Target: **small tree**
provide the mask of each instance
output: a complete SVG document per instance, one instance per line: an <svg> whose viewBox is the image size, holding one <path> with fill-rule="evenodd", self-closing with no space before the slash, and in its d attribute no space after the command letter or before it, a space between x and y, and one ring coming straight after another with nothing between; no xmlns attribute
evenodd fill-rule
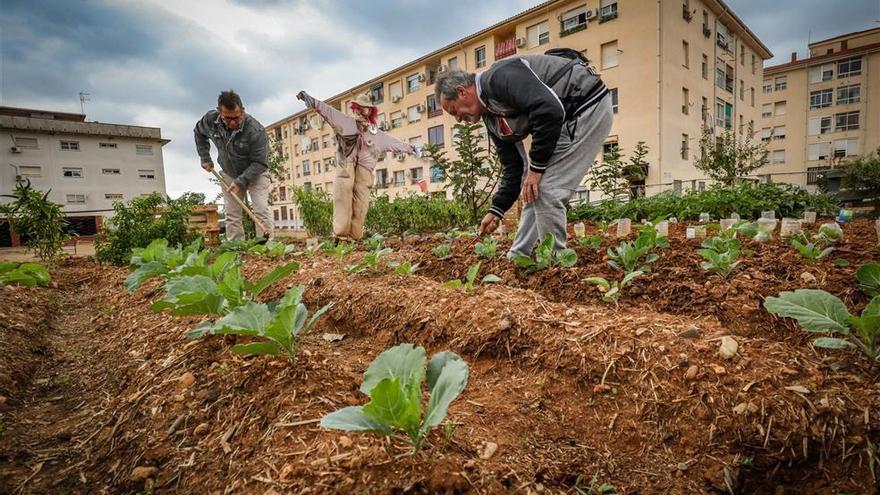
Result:
<svg viewBox="0 0 880 495"><path fill-rule="evenodd" d="M842 180L842 186L847 189L866 193L872 200L875 210L880 211L880 147L873 152L867 155L861 156L844 164L843 167L845 174Z"/></svg>
<svg viewBox="0 0 880 495"><path fill-rule="evenodd" d="M612 198L626 194L631 199L637 194L638 188L632 185L646 179L646 163L644 159L648 155L649 148L643 141L639 141L632 155L628 160L624 160L624 155L620 152L620 148L615 145L603 154L602 162L595 162L590 172L589 179L590 188L601 191L605 196Z"/></svg>
<svg viewBox="0 0 880 495"><path fill-rule="evenodd" d="M721 136L716 136L711 128L704 126L699 146L699 155L695 162L695 167L704 173L710 178L727 186L733 185L740 178L750 175L767 163L767 146L763 143L753 144L753 127L750 123L747 133L738 136L730 130L726 130Z"/></svg>
<svg viewBox="0 0 880 495"><path fill-rule="evenodd" d="M442 171L452 188L453 197L467 207L471 213L471 223L478 223L483 213L490 204L493 192L500 177L501 165L493 149L482 148L478 131L482 128L481 124L460 123L455 125L456 139L453 145L459 159L453 160L446 156L446 151L435 145L425 145L425 151Z"/></svg>
<svg viewBox="0 0 880 495"><path fill-rule="evenodd" d="M0 206L0 216L5 216L10 225L10 230L20 236L25 247L32 251L43 261L56 261L63 253L63 243L69 236L67 232L67 222L64 218L60 205L48 200L51 190L44 193L33 188L28 180L24 183L18 182L12 195L1 195L13 199L9 202Z"/></svg>

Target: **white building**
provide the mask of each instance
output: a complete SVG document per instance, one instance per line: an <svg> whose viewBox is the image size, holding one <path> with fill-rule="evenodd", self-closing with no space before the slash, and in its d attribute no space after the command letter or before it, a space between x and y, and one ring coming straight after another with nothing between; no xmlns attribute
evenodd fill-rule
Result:
<svg viewBox="0 0 880 495"><path fill-rule="evenodd" d="M162 148L169 140L163 139L159 128L90 122L85 122L85 115L79 114L6 107L0 107L0 194L10 194L18 181L30 180L33 187L42 191L51 191L49 198L62 206L72 228L80 235L93 235L103 218L111 214L114 201L127 201L135 197L155 192L166 193ZM0 246L12 244L12 240L5 222L0 221Z"/></svg>

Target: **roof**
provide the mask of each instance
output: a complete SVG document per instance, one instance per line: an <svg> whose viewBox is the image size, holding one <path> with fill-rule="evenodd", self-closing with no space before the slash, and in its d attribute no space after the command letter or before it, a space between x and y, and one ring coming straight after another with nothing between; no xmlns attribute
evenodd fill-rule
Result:
<svg viewBox="0 0 880 495"><path fill-rule="evenodd" d="M852 32L839 35L829 38L809 43L808 47L812 48L813 46L823 44L834 41L838 40L847 39L873 32L880 32L880 28L870 28L860 31Z"/></svg>
<svg viewBox="0 0 880 495"><path fill-rule="evenodd" d="M354 89L380 81L393 74L411 66L436 57L446 51L471 41L493 31L505 25L545 9L552 5L567 0L548 0L528 9L462 38L420 57L354 86L325 100L328 103L352 93ZM723 11L727 14L737 23L739 28L747 33L764 53L760 53L764 59L772 58L773 54L731 9L727 5L723 0L714 0ZM274 127L284 122L307 114L310 110L306 108L283 118L265 127L270 128Z"/></svg>
<svg viewBox="0 0 880 495"><path fill-rule="evenodd" d="M802 65L806 65L826 60L849 57L857 54L870 52L880 49L880 43L873 43L875 44L866 45L845 50L837 51L833 53L820 55L806 58L795 61L764 68L764 73L775 73L797 68Z"/></svg>
<svg viewBox="0 0 880 495"><path fill-rule="evenodd" d="M91 122L84 122L84 114L72 114L6 107L0 107L0 129L37 132L42 133L55 133L102 136L154 140L159 141L162 145L167 144L171 140L161 138L161 128ZM73 116L83 117L75 120Z"/></svg>
<svg viewBox="0 0 880 495"><path fill-rule="evenodd" d="M35 109L16 107L0 106L0 115L40 118L47 119L83 122L86 114L61 112Z"/></svg>

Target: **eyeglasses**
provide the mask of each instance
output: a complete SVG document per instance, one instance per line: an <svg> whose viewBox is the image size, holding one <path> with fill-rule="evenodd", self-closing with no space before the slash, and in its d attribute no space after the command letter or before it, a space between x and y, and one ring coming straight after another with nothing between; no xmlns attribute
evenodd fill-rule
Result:
<svg viewBox="0 0 880 495"><path fill-rule="evenodd" d="M243 116L222 116L221 114L221 119L225 122L235 122L239 121L243 119Z"/></svg>

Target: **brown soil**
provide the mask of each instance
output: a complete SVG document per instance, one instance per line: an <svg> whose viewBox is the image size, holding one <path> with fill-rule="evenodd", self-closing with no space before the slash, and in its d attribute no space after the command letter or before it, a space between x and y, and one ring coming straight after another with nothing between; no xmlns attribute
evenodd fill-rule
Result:
<svg viewBox="0 0 880 495"><path fill-rule="evenodd" d="M671 247L617 308L602 303L578 280L596 274L611 275L599 254L583 252L577 268L525 276L499 259L483 264L505 280L499 285L478 285L472 294L440 286L443 281L461 276L475 258L458 245L453 261L435 262L429 250L440 241L405 240L395 257L421 261L424 269L414 278L370 273L346 275L337 261L320 255L301 259L302 266L285 285L305 284L308 307L337 302L304 345L295 368L283 357L243 358L229 352L229 343L217 336L189 342L182 335L199 320L152 313L148 304L160 296L158 280L129 295L120 285L126 271L81 260L52 270L59 289L0 289L0 426L0 493L576 493L608 482L619 493L874 493L870 453L880 442L880 373L855 351L812 350L802 332L787 322L774 322L756 307L762 295L805 285L799 274L808 269L818 279L815 285L844 297L853 307L866 303L851 281L858 264L880 257L861 224L847 226L847 240L840 253L853 264L842 268L826 263L807 268L778 243L754 246L755 252L729 281L707 276L676 229ZM456 428L451 440L435 430L426 448L414 456L401 441L319 429L316 421L339 407L366 402L358 390L362 373L377 354L403 341L425 346L430 353L448 349L460 353L472 367L468 387L449 409ZM734 334L740 349L731 361L718 356L719 337ZM251 277L269 271L278 262L247 258L245 272ZM266 292L266 300L277 299L286 288L282 283ZM322 332L347 334L340 343L322 340ZM489 442L499 445L491 458L480 457ZM677 336L693 326L700 330L696 339ZM132 479L137 467L149 476Z"/></svg>

